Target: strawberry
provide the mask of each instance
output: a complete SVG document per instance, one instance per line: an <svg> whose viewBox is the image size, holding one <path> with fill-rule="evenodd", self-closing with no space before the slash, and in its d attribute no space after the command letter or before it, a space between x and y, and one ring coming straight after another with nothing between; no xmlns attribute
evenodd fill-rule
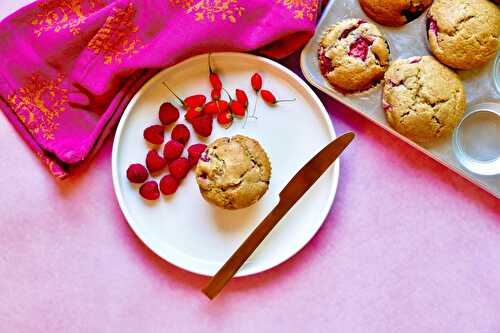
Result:
<svg viewBox="0 0 500 333"><path fill-rule="evenodd" d="M201 154L205 151L207 146L205 144L199 143L198 144L194 144L192 145L187 149L188 153L188 159L190 163L191 166L195 166L200 158Z"/></svg>
<svg viewBox="0 0 500 333"><path fill-rule="evenodd" d="M127 172L127 177L130 182L135 183L141 183L145 182L148 177L148 172L146 168L141 164L135 163L137 164L132 164L128 167Z"/></svg>
<svg viewBox="0 0 500 333"><path fill-rule="evenodd" d="M195 109L189 108L185 114L185 117L186 121L191 122L196 118L200 117L202 114L202 112L198 111Z"/></svg>
<svg viewBox="0 0 500 333"><path fill-rule="evenodd" d="M172 160L177 158L181 156L184 148L184 145L174 140L170 140L164 145L163 152L163 157L168 160Z"/></svg>
<svg viewBox="0 0 500 333"><path fill-rule="evenodd" d="M228 102L223 100L219 100L218 102L217 100L217 104L219 112L224 112L228 111L229 107L229 106Z"/></svg>
<svg viewBox="0 0 500 333"><path fill-rule="evenodd" d="M175 193L179 185L179 183L177 179L171 175L164 175L166 176L162 177L159 184L160 190L164 195L170 195Z"/></svg>
<svg viewBox="0 0 500 333"><path fill-rule="evenodd" d="M189 161L187 158L181 157L169 163L169 169L172 176L179 180L185 177L189 171L190 167Z"/></svg>
<svg viewBox="0 0 500 333"><path fill-rule="evenodd" d="M163 103L160 107L159 114L159 118L162 124L166 126L178 120L179 116L179 112L178 110L172 103L166 102L167 103Z"/></svg>
<svg viewBox="0 0 500 333"><path fill-rule="evenodd" d="M230 104L229 103L229 107L233 115L239 117L243 117L245 114L245 108L236 100L232 100Z"/></svg>
<svg viewBox="0 0 500 333"><path fill-rule="evenodd" d="M235 93L236 97L236 100L245 108L247 108L248 104L248 98L246 94L243 90L239 89L236 89Z"/></svg>
<svg viewBox="0 0 500 333"><path fill-rule="evenodd" d="M191 123L192 123L193 128L196 133L201 136L206 137L210 136L212 131L212 126L213 120L212 115L208 114L203 114L203 115L197 118L193 119Z"/></svg>
<svg viewBox="0 0 500 333"><path fill-rule="evenodd" d="M149 150L146 156L146 165L150 173L163 169L166 165L167 161L159 155L157 151L153 150Z"/></svg>
<svg viewBox="0 0 500 333"><path fill-rule="evenodd" d="M172 140L179 142L184 145L189 141L190 135L189 129L188 129L186 125L182 124L177 124L173 129L171 135Z"/></svg>
<svg viewBox="0 0 500 333"><path fill-rule="evenodd" d="M210 114L216 114L219 112L218 103L214 101L213 101L206 103L204 107L203 112Z"/></svg>
<svg viewBox="0 0 500 333"><path fill-rule="evenodd" d="M161 125L153 125L146 128L143 133L144 139L149 142L153 144L159 144L163 143L164 139L164 127Z"/></svg>
<svg viewBox="0 0 500 333"><path fill-rule="evenodd" d="M217 120L219 124L223 127L227 128L231 126L233 119L232 115L231 113L226 111L227 112L219 112L217 116Z"/></svg>
<svg viewBox="0 0 500 333"><path fill-rule="evenodd" d="M212 100L216 101L220 99L221 97L221 89L214 88L211 92L211 96Z"/></svg>
<svg viewBox="0 0 500 333"><path fill-rule="evenodd" d="M262 88L262 78L259 73L254 73L251 78L251 84L253 89L257 92Z"/></svg>
<svg viewBox="0 0 500 333"><path fill-rule="evenodd" d="M153 180L152 180L145 183L140 187L139 192L142 197L147 200L156 200L159 198L160 194L158 188L158 184Z"/></svg>

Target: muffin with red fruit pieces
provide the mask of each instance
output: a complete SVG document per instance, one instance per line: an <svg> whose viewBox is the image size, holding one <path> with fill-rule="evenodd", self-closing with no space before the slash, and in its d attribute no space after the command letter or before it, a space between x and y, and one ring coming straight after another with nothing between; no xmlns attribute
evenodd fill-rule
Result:
<svg viewBox="0 0 500 333"><path fill-rule="evenodd" d="M454 71L443 65L431 56L424 56L397 60L390 66L385 75L383 94L383 108L389 124L400 133L416 142L423 143L428 143L451 133L462 117L465 110L466 102L463 83Z"/></svg>
<svg viewBox="0 0 500 333"><path fill-rule="evenodd" d="M434 56L441 62L450 67L458 69L470 69L480 67L490 61L495 55L500 44L500 8L488 0L436 0L429 10L427 17L427 35L430 48Z"/></svg>
<svg viewBox="0 0 500 333"><path fill-rule="evenodd" d="M338 91L345 93L350 93L364 91L379 83L389 65L389 57L390 53L388 45L382 34L376 26L361 19L346 19L331 26L326 32L321 40L318 54L321 73Z"/></svg>
<svg viewBox="0 0 500 333"><path fill-rule="evenodd" d="M371 18L378 23L388 26L401 26L414 20L420 16L432 3L432 0L359 0L360 5L364 12Z"/></svg>
<svg viewBox="0 0 500 333"><path fill-rule="evenodd" d="M261 146L256 140L240 135L229 138L220 138L210 144L202 154L196 166L196 179L202 196L209 202L226 209L238 209L247 207L257 202L267 191L271 174L271 166L267 155Z"/></svg>

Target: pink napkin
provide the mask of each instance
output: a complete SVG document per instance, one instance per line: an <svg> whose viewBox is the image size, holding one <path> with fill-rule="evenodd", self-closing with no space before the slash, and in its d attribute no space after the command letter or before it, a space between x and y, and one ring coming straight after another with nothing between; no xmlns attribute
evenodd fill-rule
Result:
<svg viewBox="0 0 500 333"><path fill-rule="evenodd" d="M39 0L15 13L0 23L0 107L15 128L56 177L63 178L94 152L116 123L128 102L141 85L161 69L170 66L196 54L219 51L256 51L275 58L286 56L301 46L312 36L319 10L319 0L43 0Z"/></svg>

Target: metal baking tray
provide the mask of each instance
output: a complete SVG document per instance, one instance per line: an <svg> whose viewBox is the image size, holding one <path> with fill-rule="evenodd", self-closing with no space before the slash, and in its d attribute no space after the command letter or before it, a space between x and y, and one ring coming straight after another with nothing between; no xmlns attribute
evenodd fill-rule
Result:
<svg viewBox="0 0 500 333"><path fill-rule="evenodd" d="M358 0L333 0L327 5L317 27L316 33L303 50L301 56L301 68L305 77L312 85L336 99L377 124L399 138L481 187L500 199L500 174L488 176L473 173L461 165L454 152L451 135L429 145L420 145L408 139L392 129L386 120L382 106L382 84L362 93L344 95L336 91L322 76L319 67L317 56L320 40L322 35L330 25L347 18L363 18L377 25L389 42L391 53L391 60L415 56L431 54L428 48L426 34L425 13L415 20L402 27L395 28L382 26L369 19L364 13L359 5ZM500 92L496 90L495 80L499 80L498 73L494 75L494 59L478 70L456 71L464 83L467 99L467 110L480 103L491 102L500 104ZM500 55L496 58L500 61Z"/></svg>

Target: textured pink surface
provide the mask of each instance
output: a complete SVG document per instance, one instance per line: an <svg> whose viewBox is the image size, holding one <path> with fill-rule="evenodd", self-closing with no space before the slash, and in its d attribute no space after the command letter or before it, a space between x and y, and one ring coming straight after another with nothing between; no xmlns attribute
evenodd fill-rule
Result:
<svg viewBox="0 0 500 333"><path fill-rule="evenodd" d="M182 271L156 257L136 238L123 218L113 194L110 157L112 140L108 140L89 167L67 181L57 183L4 118L0 115L0 181L2 209L0 213L0 332L364 332L500 332L500 204L495 198L324 95L320 95L330 112L337 132L352 130L358 134L356 141L342 157L340 185L331 213L317 236L295 257L273 270L254 276L233 281L221 297L210 303L199 291L208 279ZM284 63L297 70L298 59L296 55Z"/></svg>

